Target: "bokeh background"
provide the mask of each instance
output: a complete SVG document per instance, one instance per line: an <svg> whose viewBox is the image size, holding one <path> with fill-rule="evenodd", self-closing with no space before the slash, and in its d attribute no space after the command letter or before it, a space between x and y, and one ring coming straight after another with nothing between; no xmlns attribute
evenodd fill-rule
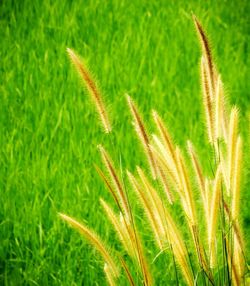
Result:
<svg viewBox="0 0 250 286"><path fill-rule="evenodd" d="M151 115L153 107L161 114L167 124L176 143L185 148L187 139L192 139L206 169L210 167L207 159L210 155L204 125L199 72L200 48L190 13L195 13L206 29L210 39L215 61L224 83L229 105L237 104L241 112L241 131L244 141L245 152L241 202L241 218L248 253L249 249L250 223L249 213L250 205L249 175L250 113L250 53L249 49L250 39L249 1L238 0L228 1L115 1L58 1L25 1L0 0L0 218L0 285L105 285L101 258L78 234L63 223L57 216L58 211L65 212L86 223L100 234L111 247L116 247L117 242L104 216L99 201L100 196L111 202L110 197L94 168L94 164L102 165L96 145L103 144L112 155L122 174L127 169L134 171L136 164L147 168L141 148L131 124L131 120L124 94L129 93L138 105L150 131L154 131ZM93 106L66 54L66 47L71 47L82 56L95 76L104 95L113 124L113 134L109 138L103 131ZM163 263L158 268L159 285L168 279L168 265Z"/></svg>

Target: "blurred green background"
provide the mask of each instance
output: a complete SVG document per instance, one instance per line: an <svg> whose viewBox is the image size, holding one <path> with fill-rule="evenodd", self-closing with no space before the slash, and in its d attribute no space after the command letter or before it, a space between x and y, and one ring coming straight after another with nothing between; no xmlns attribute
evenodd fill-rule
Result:
<svg viewBox="0 0 250 286"><path fill-rule="evenodd" d="M138 105L150 131L154 131L150 109L155 108L167 123L176 143L184 147L188 138L193 141L203 163L209 165L207 158L211 155L207 146L202 108L201 89L199 73L200 47L191 17L191 12L195 13L206 29L210 39L217 67L221 74L229 103L239 106L241 113L241 130L245 145L244 168L244 177L242 185L241 217L247 248L249 252L250 166L249 160L250 74L250 42L249 1L74 1L20 1L0 0L0 205L0 285L104 285L105 281L102 269L103 265L101 258L96 253L78 234L63 223L56 214L59 210L85 222L99 233L112 247L117 244L106 220L99 202L100 196L111 202L110 197L94 168L93 163L102 165L96 145L102 143L112 155L122 172L127 168L134 171L136 164L148 168L132 125L124 94L129 93ZM99 83L105 98L113 124L113 133L111 138L104 134L94 107L89 99L67 57L66 47L71 47L85 59ZM157 265L158 286L170 277L168 265Z"/></svg>

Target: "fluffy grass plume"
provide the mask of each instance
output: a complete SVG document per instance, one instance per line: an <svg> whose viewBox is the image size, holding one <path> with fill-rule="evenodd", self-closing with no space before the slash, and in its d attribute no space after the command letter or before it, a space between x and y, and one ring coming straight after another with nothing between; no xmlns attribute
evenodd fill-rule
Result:
<svg viewBox="0 0 250 286"><path fill-rule="evenodd" d="M215 120L215 140L217 140L221 138L223 138L226 143L228 142L228 121L226 109L226 102L223 89L223 83L222 83L220 75L219 75L217 79L216 85L215 96Z"/></svg>
<svg viewBox="0 0 250 286"><path fill-rule="evenodd" d="M87 69L83 64L79 58L74 52L72 49L68 48L67 47L67 51L70 58L77 70L92 98L97 110L106 133L110 133L111 131L111 126L107 111L104 105L102 97L100 92L95 82L91 77L90 73Z"/></svg>
<svg viewBox="0 0 250 286"><path fill-rule="evenodd" d="M148 265L143 250L142 244L139 236L135 227L133 215L131 211L129 202L124 188L120 179L119 178L111 160L109 156L103 147L100 145L98 145L104 163L118 195L121 203L122 209L120 228L115 217L111 210L107 205L103 204L106 211L118 234L127 248L129 255L133 257L138 264L140 268L143 278L145 285L151 286L152 280ZM117 205L120 206L120 204Z"/></svg>
<svg viewBox="0 0 250 286"><path fill-rule="evenodd" d="M107 171L108 171L117 195L119 198L120 205L122 206L122 210L126 217L129 218L130 216L129 206L128 203L125 191L121 181L114 167L113 163L105 149L100 145L98 147L100 151L103 162L106 167Z"/></svg>
<svg viewBox="0 0 250 286"><path fill-rule="evenodd" d="M115 286L116 284L112 271L107 263L105 263L104 266L104 271L106 275L107 279L108 282L110 286Z"/></svg>
<svg viewBox="0 0 250 286"><path fill-rule="evenodd" d="M216 74L212 57L212 54L208 39L204 30L202 26L198 20L195 15L193 15L193 19L195 24L196 29L198 33L202 48L203 53L203 57L204 67L206 73L207 83L209 87L209 95L211 100L215 99L214 98L215 84L216 78Z"/></svg>
<svg viewBox="0 0 250 286"><path fill-rule="evenodd" d="M237 170L235 169L236 157L237 136L238 128L238 109L235 107L233 107L231 111L230 118L229 130L228 149L228 177L230 193L231 193L233 187L233 183L235 179L235 173Z"/></svg>
<svg viewBox="0 0 250 286"><path fill-rule="evenodd" d="M216 174L214 184L213 193L210 206L210 213L208 229L208 242L209 246L210 264L210 268L214 268L216 264L215 258L216 260L216 232L218 217L219 206L221 198L221 169L219 165L216 172Z"/></svg>
<svg viewBox="0 0 250 286"><path fill-rule="evenodd" d="M242 140L240 136L237 139L235 154L235 161L234 172L232 188L232 217L233 221L238 220L239 215L240 191L240 182L241 174L242 154Z"/></svg>
<svg viewBox="0 0 250 286"><path fill-rule="evenodd" d="M119 271L116 265L116 263L114 259L107 249L106 247L100 238L93 232L88 228L82 224L81 224L74 219L64 214L60 213L59 212L60 217L76 229L94 246L99 252L108 266L109 270L109 276L117 277L119 273Z"/></svg>
<svg viewBox="0 0 250 286"><path fill-rule="evenodd" d="M188 141L187 148L190 161L186 160L184 151L174 144L166 126L156 111L152 112L155 125L158 134L149 135L134 102L131 97L127 96L128 105L133 118L133 124L141 142L151 169L151 176L147 175L140 166L136 167L137 175L127 171L128 186L115 168L112 159L102 145L98 146L108 176L97 167L98 172L114 200L116 211L102 199L100 201L106 215L117 234L118 239L126 254L119 253L120 259L116 262L107 250L102 241L91 231L68 216L60 214L61 217L78 230L99 250L105 262L104 271L109 285L121 285L125 281L131 285L154 285L156 280L153 274L147 255L153 252L155 257L166 256L171 262L171 283L178 285L244 285L246 272L244 246L239 217L240 187L242 168L242 140L238 130L239 112L237 108L233 107L230 115L226 112L222 80L215 68L209 43L203 27L194 15L194 23L198 33L202 48L201 65L201 72L204 108L206 116L206 133L214 151L208 159L212 172L207 174L201 164L192 142ZM136 195L141 209L145 214L145 231L150 230L150 234L154 242L154 246L145 247L140 230L132 202L131 188ZM97 99L94 82L90 80L87 73L73 52L69 50L70 56L85 80L91 93ZM105 114L98 99L96 103L101 115ZM195 191L198 187L201 202L196 200ZM186 228L185 234L179 230L180 224L184 224ZM200 234L203 226L206 231L204 235ZM203 206L204 212L199 212L199 206ZM118 269L123 269L123 273L119 275ZM102 122L107 125L105 115ZM159 187L158 182L162 185L164 192ZM179 216L175 213L177 208Z"/></svg>
<svg viewBox="0 0 250 286"><path fill-rule="evenodd" d="M155 216L153 204L150 203L150 201L146 195L146 191L145 193L144 190L137 181L133 175L129 172L127 172L128 176L129 179L134 190L137 194L141 202L142 206L144 210L147 215L148 221L150 222L153 233L154 233L155 239L160 248L163 249L163 246L161 236L161 229L159 228L157 219Z"/></svg>
<svg viewBox="0 0 250 286"><path fill-rule="evenodd" d="M148 133L147 135L146 129L144 125L140 115L133 101L129 95L127 95L127 99L129 106L132 115L134 120L134 126L140 140L141 141L148 159L152 174L152 175L155 180L156 176L156 168L153 156L151 151L149 147L149 142L150 144Z"/></svg>
<svg viewBox="0 0 250 286"><path fill-rule="evenodd" d="M111 207L103 200L101 199L100 201L105 211L107 216L111 222L117 233L119 238L125 249L130 256L135 257L135 253L131 238L130 239L130 235L128 231L128 222L124 221L123 217L115 214Z"/></svg>
<svg viewBox="0 0 250 286"><path fill-rule="evenodd" d="M212 95L213 93L210 86L209 82L210 80L208 76L208 70L207 72L206 62L203 56L202 55L201 62L201 75L203 90L203 102L205 111L207 128L208 135L209 141L210 143L214 143L214 116L213 99Z"/></svg>

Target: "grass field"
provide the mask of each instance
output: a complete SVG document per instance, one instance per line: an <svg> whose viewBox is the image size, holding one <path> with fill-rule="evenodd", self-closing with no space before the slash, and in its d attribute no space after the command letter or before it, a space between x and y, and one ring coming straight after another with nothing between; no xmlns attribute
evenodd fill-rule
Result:
<svg viewBox="0 0 250 286"><path fill-rule="evenodd" d="M206 160L209 152L204 126L199 72L200 48L191 17L192 11L198 16L209 34L217 66L221 74L230 104L236 104L241 109L241 131L244 141L244 176L242 187L241 217L248 254L250 249L250 189L249 137L250 99L250 56L249 52L250 34L249 18L250 8L248 1L66 1L14 1L0 0L0 169L0 285L105 285L101 258L78 234L63 223L56 214L59 210L85 222L98 233L114 248L117 242L99 204L99 196L111 201L110 196L94 168L94 164L101 165L100 156L96 147L101 142L110 153L123 173L126 169L134 171L136 164L148 168L134 131L124 94L129 93L138 105L150 131L152 126L151 109L155 108L167 123L176 143L184 147L188 138L193 141L204 164L209 168L209 164ZM67 57L66 47L71 47L83 57L98 81L107 103L113 126L112 136L107 136L103 131L94 107L89 99ZM165 259L158 259L153 264L157 285L172 285L171 266ZM138 212L138 220L144 221Z"/></svg>

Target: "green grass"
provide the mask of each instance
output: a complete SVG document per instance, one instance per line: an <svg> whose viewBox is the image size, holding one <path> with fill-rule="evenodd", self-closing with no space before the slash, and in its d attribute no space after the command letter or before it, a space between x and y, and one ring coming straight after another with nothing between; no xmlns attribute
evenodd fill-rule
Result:
<svg viewBox="0 0 250 286"><path fill-rule="evenodd" d="M211 40L217 66L228 94L229 103L238 105L241 111L241 129L244 140L245 155L241 210L242 220L248 253L250 249L249 237L250 227L249 210L250 206L249 121L250 113L249 48L250 38L248 16L250 9L248 1L175 1L71 1L31 1L14 1L0 0L0 167L0 285L84 285L104 285L104 279L101 259L96 253L76 232L66 226L56 215L59 210L86 222L114 247L117 243L99 204L99 196L112 200L92 164L102 164L96 145L102 143L113 156L122 171L128 168L133 171L136 164L146 167L143 153L137 151L140 145L133 129L124 94L128 92L139 105L143 118L152 123L150 112L153 107L163 116L176 142L183 147L189 138L194 142L203 162L206 162L208 151L204 128L199 71L200 48L191 18L191 10L195 13L206 28ZM113 134L111 138L104 134L95 110L67 58L66 47L70 47L83 56L98 80L106 99L113 122ZM159 286L174 278L171 266L162 259L154 261Z"/></svg>

